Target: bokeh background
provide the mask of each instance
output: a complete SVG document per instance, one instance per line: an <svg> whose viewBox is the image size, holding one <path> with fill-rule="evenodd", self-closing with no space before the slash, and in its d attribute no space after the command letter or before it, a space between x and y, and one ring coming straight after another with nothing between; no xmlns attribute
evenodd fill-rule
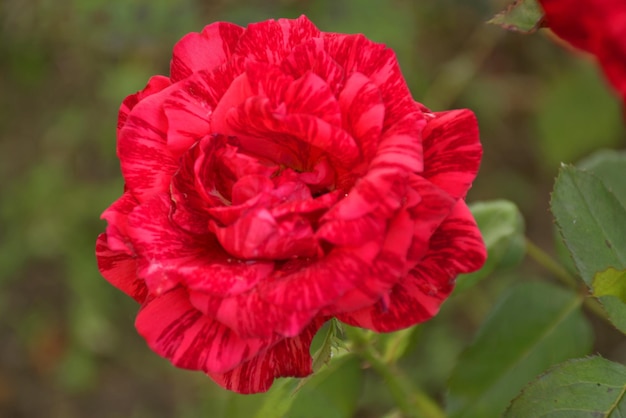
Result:
<svg viewBox="0 0 626 418"><path fill-rule="evenodd" d="M167 74L172 46L180 37L218 19L244 24L269 18L307 15L324 31L360 33L394 48L415 98L435 110L471 107L479 118L485 151L482 169L468 200L510 199L520 207L526 219L528 235L550 252L555 252L552 222L548 210L549 192L560 162L572 162L600 147L624 147L625 133L619 103L608 89L593 62L558 45L543 31L529 36L509 32L484 24L507 0L256 0L1 0L0 5L0 418L253 417L260 398L235 396L220 389L202 374L178 370L149 351L132 326L138 306L99 277L94 256L94 240L106 225L98 216L121 193L123 185L115 153L116 112L124 97L142 88L152 74ZM497 274L447 303L441 315L415 332L411 350L401 364L407 374L440 400L452 366L503 289L515 281L548 274L528 261L521 269ZM379 417L388 409L390 397L380 380L367 372L364 378L344 381L358 396L357 417ZM608 327L596 322L596 350L609 358L626 361L624 340ZM330 407L325 417L342 416Z"/></svg>

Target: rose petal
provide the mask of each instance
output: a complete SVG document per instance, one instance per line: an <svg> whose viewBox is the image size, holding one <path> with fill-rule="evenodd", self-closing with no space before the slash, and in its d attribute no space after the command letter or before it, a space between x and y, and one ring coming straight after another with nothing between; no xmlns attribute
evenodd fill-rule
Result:
<svg viewBox="0 0 626 418"><path fill-rule="evenodd" d="M347 78L355 72L364 74L379 88L385 108L385 130L409 114L415 113L417 109L402 74L394 52L383 44L372 42L360 34L354 35L348 35L333 33L324 33L325 49L329 54L344 70Z"/></svg>
<svg viewBox="0 0 626 418"><path fill-rule="evenodd" d="M149 300L144 304L138 314L135 324L138 331L145 339L152 350L171 361L176 367L195 370L202 370L208 373L226 373L246 361L255 357L280 341L279 337L264 339L242 338L225 326L203 314L190 304L187 293L183 288L178 287Z"/></svg>
<svg viewBox="0 0 626 418"><path fill-rule="evenodd" d="M248 59L277 65L281 63L294 47L312 38L320 37L320 31L316 28L314 24L303 15L299 18L294 20L288 19L269 20L248 25L245 32L240 38L236 48L235 53Z"/></svg>
<svg viewBox="0 0 626 418"><path fill-rule="evenodd" d="M302 311L316 311L330 304L351 289L358 285L359 281L367 275L373 259L376 255L380 247L375 243L354 243L361 246L345 249L335 249L325 256L323 260L309 260L306 265L297 268L291 268L286 271L284 265L280 270L285 272L282 278L277 271L274 275L276 280L259 283L258 290L261 298L285 311L295 310Z"/></svg>
<svg viewBox="0 0 626 418"><path fill-rule="evenodd" d="M212 111L212 107L203 96L198 95L198 90L196 80L186 80L181 88L174 92L164 103L164 111L168 122L167 141L168 148L174 155L181 155L192 145L201 138L210 134L210 127L209 118Z"/></svg>
<svg viewBox="0 0 626 418"><path fill-rule="evenodd" d="M169 190L169 184L172 176L178 167L176 159L167 146L167 120L163 108L164 102L178 86L173 85L163 90L145 98L135 106L128 116L126 123L119 133L117 151L120 159L122 172L128 188L141 203L155 194Z"/></svg>
<svg viewBox="0 0 626 418"><path fill-rule="evenodd" d="M424 169L423 176L456 198L464 198L478 171L482 154L482 148L479 141L478 125L474 114L467 109L434 113L435 117L429 120L423 132L424 160Z"/></svg>
<svg viewBox="0 0 626 418"><path fill-rule="evenodd" d="M192 305L204 313L222 323L244 338L269 338L277 334L284 337L290 337L297 336L310 322L318 313L318 309L308 310L286 310L265 301L260 296L255 290L228 297L222 297L200 291L190 290L190 300Z"/></svg>
<svg viewBox="0 0 626 418"><path fill-rule="evenodd" d="M126 229L128 216L139 203L131 193L126 192L102 213L101 219L105 219L108 224L106 230L107 244L110 249L114 251L122 251L132 256L132 250L129 246Z"/></svg>
<svg viewBox="0 0 626 418"><path fill-rule="evenodd" d="M406 257L412 262L420 261L431 245L430 242L432 237L445 219L449 217L457 205L457 201L445 191L422 177L415 175L410 177L409 182L412 192L416 192L419 196L419 201L412 205L407 205L411 218L415 221L411 246Z"/></svg>
<svg viewBox="0 0 626 418"><path fill-rule="evenodd" d="M324 312L333 314L355 310L375 303L384 295L389 292L393 285L409 271L424 255L428 249L431 238L444 219L448 217L455 203L454 199L446 193L426 180L414 175L410 178L409 183L411 187L404 201L404 205L391 220L387 221L389 225L387 230L380 236L385 238L379 253L371 265L370 273L360 281L357 286L341 297L331 308L327 308Z"/></svg>
<svg viewBox="0 0 626 418"><path fill-rule="evenodd" d="M224 63L229 59L236 44L244 29L236 25L225 22L216 22L205 27L201 33L191 33L183 37L174 47L170 70L172 81L176 82L185 78L189 77L192 73L204 70L210 70Z"/></svg>
<svg viewBox="0 0 626 418"><path fill-rule="evenodd" d="M339 319L351 325L367 328L379 332L389 332L404 328L429 319L437 313L441 304L453 290L455 277L459 274L476 270L485 262L486 251L479 231L469 209L463 201L459 201L451 214L432 237L429 250L422 261L402 280L394 287L388 298L384 298L375 305L354 312L338 315Z"/></svg>
<svg viewBox="0 0 626 418"><path fill-rule="evenodd" d="M350 221L358 219L374 212L378 212L378 216L389 217L402 205L402 200L406 194L408 174L395 168L372 168L364 177L360 178L348 194L322 217L322 222L332 222L336 220Z"/></svg>
<svg viewBox="0 0 626 418"><path fill-rule="evenodd" d="M310 72L314 73L327 83L334 95L338 97L345 78L343 69L324 49L324 43L322 38L314 38L294 47L290 53L281 64L281 68L296 79Z"/></svg>
<svg viewBox="0 0 626 418"><path fill-rule="evenodd" d="M426 123L421 112L408 110L407 108L407 116L403 118L385 130L380 140L375 157L370 163L370 167L394 167L409 172L419 172L423 171L424 163L422 140L422 131Z"/></svg>
<svg viewBox="0 0 626 418"><path fill-rule="evenodd" d="M137 271L135 260L123 252L111 250L107 243L107 238L106 234L99 234L96 244L96 254L99 270L103 277L114 286L133 298L139 303L143 303L148 293L147 287L145 285L144 281L137 277L136 271Z"/></svg>
<svg viewBox="0 0 626 418"><path fill-rule="evenodd" d="M305 377L312 373L312 360L309 354L309 349L312 339L323 323L323 319L317 319L298 336L283 340L262 354L226 373L208 373L216 382L227 389L243 394L263 392L267 391L276 377Z"/></svg>
<svg viewBox="0 0 626 418"><path fill-rule="evenodd" d="M370 82L368 78L362 74L358 73L353 73L346 82L344 87L339 96L339 102L343 119L343 126L355 139L359 145L363 158L366 163L370 162L376 153L376 150L381 132L382 132L385 110L380 91L377 86Z"/></svg>
<svg viewBox="0 0 626 418"><path fill-rule="evenodd" d="M267 209L251 209L233 223L225 227L220 227L215 223L211 223L211 229L227 252L233 256L244 259L263 259L270 260L275 259L280 260L292 257L312 257L317 255L320 250L310 224L302 218L296 217L278 222Z"/></svg>
<svg viewBox="0 0 626 418"><path fill-rule="evenodd" d="M167 77L158 75L150 78L145 88L137 93L127 96L122 103L118 114L117 135L125 124L129 114L138 102L151 95L157 93L171 85L171 80Z"/></svg>
<svg viewBox="0 0 626 418"><path fill-rule="evenodd" d="M225 251L213 235L193 235L179 228L171 221L169 214L171 203L166 195L160 195L135 210L129 217L129 236L138 256L138 276L144 278L152 294L160 294L173 288L181 283L190 288L216 294L223 297L245 291L267 276L272 269L272 263L252 262L240 263Z"/></svg>
<svg viewBox="0 0 626 418"><path fill-rule="evenodd" d="M620 93L622 99L626 100L626 36L626 4L621 0L604 0L600 1L578 0L540 0L546 16L547 23L551 30L563 39L575 46L596 56L612 86Z"/></svg>

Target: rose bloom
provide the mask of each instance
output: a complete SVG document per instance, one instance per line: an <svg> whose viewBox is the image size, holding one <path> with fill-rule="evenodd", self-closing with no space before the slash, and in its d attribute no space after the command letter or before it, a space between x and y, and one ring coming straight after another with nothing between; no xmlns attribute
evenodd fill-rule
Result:
<svg viewBox="0 0 626 418"><path fill-rule="evenodd" d="M126 190L102 215L109 225L97 242L98 266L105 279L141 303L135 326L152 350L181 368L203 370L221 386L244 394L268 390L276 376L305 376L311 373L310 343L317 330L332 316L351 325L382 332L398 330L432 318L452 290L456 275L479 269L486 256L480 233L463 199L479 168L481 153L476 119L468 109L434 113L412 99L393 51L362 36L320 32L305 16L295 20L271 20L243 27L221 22L209 25L200 33L188 34L174 46L169 77L154 76L143 90L124 99L119 113L117 149Z"/></svg>
<svg viewBox="0 0 626 418"><path fill-rule="evenodd" d="M539 0L545 12L546 23L555 34L575 47L592 54L597 58L609 82L620 95L622 99L626 101L626 0Z"/></svg>

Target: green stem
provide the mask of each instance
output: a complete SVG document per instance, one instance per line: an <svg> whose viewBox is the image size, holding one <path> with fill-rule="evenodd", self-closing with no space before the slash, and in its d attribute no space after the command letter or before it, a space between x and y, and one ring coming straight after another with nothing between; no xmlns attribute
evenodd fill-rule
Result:
<svg viewBox="0 0 626 418"><path fill-rule="evenodd" d="M479 24L474 31L468 38L466 45L462 48L462 52L444 65L430 84L429 88L420 100L433 110L448 109L476 75L499 41L506 31L484 24Z"/></svg>
<svg viewBox="0 0 626 418"><path fill-rule="evenodd" d="M573 276L559 263L554 260L551 256L538 246L531 241L530 239L526 238L526 250L528 255L536 262L552 273L553 275L567 286L578 290L580 287L578 280Z"/></svg>
<svg viewBox="0 0 626 418"><path fill-rule="evenodd" d="M409 381L396 366L385 362L369 340L365 337L361 331L347 326L346 333L353 345L353 351L363 359L368 362L371 366L385 381L390 392L398 407L402 412L404 416L412 418L445 418L445 414L439 406L426 394L411 385Z"/></svg>
<svg viewBox="0 0 626 418"><path fill-rule="evenodd" d="M557 262L546 252L527 238L526 239L526 246L527 254L536 262L548 270L558 279L567 286L579 292L583 289L583 293L588 294L588 287L582 286L581 282L567 271L562 265ZM604 309L596 299L588 297L584 299L584 306L593 314L609 323L611 323Z"/></svg>

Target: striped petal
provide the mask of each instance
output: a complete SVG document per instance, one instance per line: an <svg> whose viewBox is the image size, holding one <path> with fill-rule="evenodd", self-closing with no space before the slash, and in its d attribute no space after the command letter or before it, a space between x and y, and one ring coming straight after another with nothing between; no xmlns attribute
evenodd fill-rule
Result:
<svg viewBox="0 0 626 418"><path fill-rule="evenodd" d="M114 286L141 303L147 298L148 291L143 280L138 278L136 273L137 269L135 260L124 252L111 250L107 242L107 238L106 234L99 234L96 244L96 256L99 270L103 277Z"/></svg>
<svg viewBox="0 0 626 418"><path fill-rule="evenodd" d="M163 107L164 102L178 86L172 85L161 91L145 98L133 108L118 136L117 152L120 159L122 173L129 191L141 202L147 200L154 194L168 190L171 177L178 168L176 158L167 147L167 119Z"/></svg>
<svg viewBox="0 0 626 418"><path fill-rule="evenodd" d="M262 353L280 341L279 337L266 339L240 338L235 332L200 312L190 304L186 290L179 287L148 300L139 311L135 324L138 331L145 339L152 350L171 361L177 367L194 370L202 370L208 373L225 373Z"/></svg>
<svg viewBox="0 0 626 418"><path fill-rule="evenodd" d="M346 82L344 87L339 96L339 102L343 119L343 126L355 139L359 145L363 159L367 164L371 161L375 155L383 125L385 110L380 91L366 76L360 73L353 73Z"/></svg>
<svg viewBox="0 0 626 418"><path fill-rule="evenodd" d="M358 247L347 249L335 249L325 256L323 260L290 260L280 267L282 275L277 272L272 276L277 279L260 283L257 289L263 299L271 304L279 307L283 310L316 311L325 307L358 285L359 281L367 276L372 261L376 256L380 247L375 243L363 243Z"/></svg>
<svg viewBox="0 0 626 418"><path fill-rule="evenodd" d="M144 278L152 294L161 294L181 284L193 289L211 293L222 297L246 291L269 275L272 270L273 263L249 261L240 263L225 251L213 235L193 235L175 225L170 218L171 203L166 195L159 195L149 202L139 207L129 216L128 227L129 236L138 257L137 276Z"/></svg>
<svg viewBox="0 0 626 418"><path fill-rule="evenodd" d="M465 109L434 113L434 118L429 118L423 132L424 158L425 164L423 176L456 198L464 198L472 183L478 171L482 154L482 149L479 139L478 126L475 116L471 111Z"/></svg>
<svg viewBox="0 0 626 418"><path fill-rule="evenodd" d="M106 229L107 245L111 250L124 252L131 255L133 250L130 248L127 236L127 217L139 203L135 197L130 192L126 191L122 196L102 213L101 218L106 220L108 224Z"/></svg>
<svg viewBox="0 0 626 418"><path fill-rule="evenodd" d="M324 319L317 319L298 336L288 339L284 339L271 348L247 362L226 373L208 373L216 382L227 389L244 394L264 392L270 388L275 378L282 377L306 377L312 373L312 360L309 353L309 348L313 338L323 323Z"/></svg>
<svg viewBox="0 0 626 418"><path fill-rule="evenodd" d="M125 124L128 117L131 111L140 101L149 96L159 92L172 84L168 77L158 75L150 78L146 87L142 90L125 98L119 110L118 117L117 134Z"/></svg>
<svg viewBox="0 0 626 418"><path fill-rule="evenodd" d="M217 22L207 26L199 33L191 33L185 36L174 46L173 55L170 67L171 81L176 82L188 77L193 73L205 70L210 70L228 61L244 29L236 25L225 22Z"/></svg>
<svg viewBox="0 0 626 418"><path fill-rule="evenodd" d="M281 63L285 57L289 55L292 49L296 46L303 43L312 38L320 37L320 32L313 23L304 16L302 16L296 20L288 19L269 20L248 25L245 32L239 40L234 52L239 55L248 59L277 65Z"/></svg>
<svg viewBox="0 0 626 418"><path fill-rule="evenodd" d="M200 139L210 133L210 125L209 120L212 109L211 105L204 96L198 95L199 88L197 80L186 80L180 88L171 95L165 102L163 107L168 124L167 139L167 145L169 150L175 155L181 155L192 145Z"/></svg>
<svg viewBox="0 0 626 418"><path fill-rule="evenodd" d="M333 314L352 311L375 303L385 294L420 261L429 248L429 243L433 235L445 218L449 216L455 202L447 193L418 176L412 176L408 182L411 187L403 200L405 204L391 219L387 219L388 229L379 235L385 239L381 244L379 253L372 263L367 275L352 289L335 302L331 308L327 308L324 312Z"/></svg>
<svg viewBox="0 0 626 418"><path fill-rule="evenodd" d="M340 320L352 325L367 328L379 332L389 332L404 328L429 319L437 313L441 304L452 291L457 274L471 272L481 267L486 258L486 252L482 239L472 215L464 202L459 201L451 214L432 237L429 250L420 263L401 281L395 286L390 294L373 306L337 316Z"/></svg>
<svg viewBox="0 0 626 418"><path fill-rule="evenodd" d="M324 43L322 38L314 38L296 46L284 60L281 64L281 70L297 79L309 72L314 73L326 82L337 98L345 80L344 70L324 49Z"/></svg>
<svg viewBox="0 0 626 418"><path fill-rule="evenodd" d="M283 337L291 337L299 335L317 314L320 309L302 310L287 310L272 304L263 299L256 290L227 297L217 296L203 291L190 288L189 292L191 304L205 314L215 319L234 331L240 336L246 338L269 338L277 334ZM277 272L277 276L281 273Z"/></svg>
<svg viewBox="0 0 626 418"><path fill-rule="evenodd" d="M418 113L419 111L414 102L402 74L394 52L384 45L373 42L361 35L346 35L334 33L327 33L323 35L325 42L325 49L329 54L344 70L347 77L356 72L363 74L369 78L380 90L385 109L385 129L395 124L409 113Z"/></svg>

